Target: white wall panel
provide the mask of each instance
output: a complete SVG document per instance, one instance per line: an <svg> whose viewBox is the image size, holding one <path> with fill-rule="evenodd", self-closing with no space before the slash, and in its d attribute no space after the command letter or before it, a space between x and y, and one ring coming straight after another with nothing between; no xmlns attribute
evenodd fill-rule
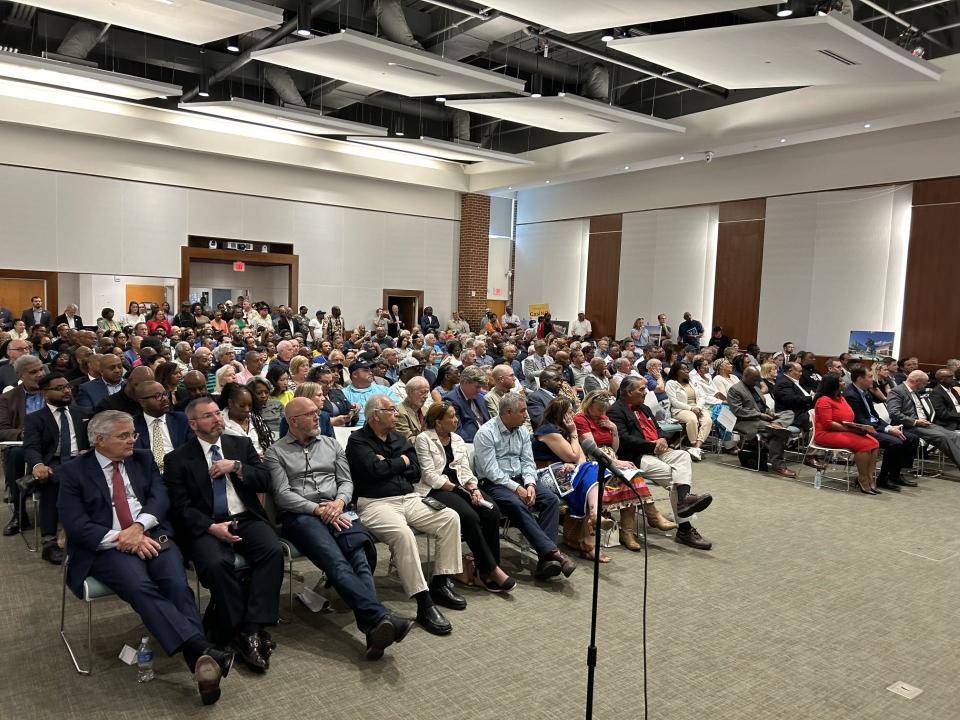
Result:
<svg viewBox="0 0 960 720"><path fill-rule="evenodd" d="M519 316L526 317L528 304L549 303L553 318L560 320L573 320L583 304L585 295L585 269L588 255L589 227L587 220L568 221L518 226L517 231L516 247L514 309Z"/></svg>
<svg viewBox="0 0 960 720"><path fill-rule="evenodd" d="M655 324L657 314L667 313L669 325L675 329L682 320L682 314L688 310L706 327L710 327L712 316L712 286L715 269L717 222L716 206L695 207L624 214L623 221L618 302L617 337L626 337L637 317L644 317L648 324Z"/></svg>
<svg viewBox="0 0 960 720"><path fill-rule="evenodd" d="M57 221L58 266L46 269L61 269L79 272L100 273L119 270L122 264L122 182L109 179L65 174L59 174L52 195Z"/></svg>
<svg viewBox="0 0 960 720"><path fill-rule="evenodd" d="M908 186L899 190L893 187L869 188L768 199L767 207L758 338L763 349L777 348L790 339L799 347L823 355L836 355L847 348L850 330L872 330L899 331L912 189Z"/></svg>
<svg viewBox="0 0 960 720"><path fill-rule="evenodd" d="M0 246L2 250L3 264L5 268L44 269L57 258L57 218L56 209L50 205L49 199L55 196L55 178L52 174L27 168L0 167L0 218Z"/></svg>
<svg viewBox="0 0 960 720"><path fill-rule="evenodd" d="M181 267L179 252L170 250L179 246L187 234L188 200L188 190L179 188L124 182L120 185L122 189L122 237L121 252L122 260L119 271L125 274L143 275L150 274L179 276Z"/></svg>
<svg viewBox="0 0 960 720"><path fill-rule="evenodd" d="M512 245L512 238L496 236L489 236L487 296L489 299L500 300L506 300L509 292L509 279L506 273L510 270L510 264Z"/></svg>
<svg viewBox="0 0 960 720"><path fill-rule="evenodd" d="M243 196L233 194L189 189L188 194L188 234L203 236L234 238L242 238L242 215L241 208Z"/></svg>

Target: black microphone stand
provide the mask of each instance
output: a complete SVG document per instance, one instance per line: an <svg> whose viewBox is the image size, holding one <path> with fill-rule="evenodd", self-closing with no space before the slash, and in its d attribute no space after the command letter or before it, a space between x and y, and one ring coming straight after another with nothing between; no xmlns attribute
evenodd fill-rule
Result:
<svg viewBox="0 0 960 720"><path fill-rule="evenodd" d="M583 449L598 465L597 517L595 525L595 539L590 638L587 654L587 683L586 720L592 720L595 677L597 658L596 635L598 611L601 541L601 533L605 470L609 472L629 488L642 504L643 498L622 471L614 465L612 459L597 448ZM647 540L644 535L644 547Z"/></svg>

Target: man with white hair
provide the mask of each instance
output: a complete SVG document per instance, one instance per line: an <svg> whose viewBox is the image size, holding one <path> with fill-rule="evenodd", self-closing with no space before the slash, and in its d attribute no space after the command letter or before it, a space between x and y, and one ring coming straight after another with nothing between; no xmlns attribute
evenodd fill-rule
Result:
<svg viewBox="0 0 960 720"><path fill-rule="evenodd" d="M404 400L397 406L398 412L395 430L413 443L416 437L425 429L424 420L426 412L432 403L429 383L424 377L417 375L408 380L405 384L404 393Z"/></svg>
<svg viewBox="0 0 960 720"><path fill-rule="evenodd" d="M948 455L957 467L960 468L960 433L945 428L934 424L935 412L930 399L922 393L929 379L926 373L920 370L913 370L906 377L904 381L889 392L886 405L890 418L890 423L894 425L903 425L904 430L908 431Z"/></svg>
<svg viewBox="0 0 960 720"><path fill-rule="evenodd" d="M70 329L79 330L83 327L83 321L81 316L77 315L78 305L71 303L66 306L63 314L59 315L54 321L54 327L61 324L67 324Z"/></svg>
<svg viewBox="0 0 960 720"><path fill-rule="evenodd" d="M296 353L297 349L297 345L291 340L281 340L276 347L277 355L271 362L269 367L279 366L289 371L289 365L290 361Z"/></svg>

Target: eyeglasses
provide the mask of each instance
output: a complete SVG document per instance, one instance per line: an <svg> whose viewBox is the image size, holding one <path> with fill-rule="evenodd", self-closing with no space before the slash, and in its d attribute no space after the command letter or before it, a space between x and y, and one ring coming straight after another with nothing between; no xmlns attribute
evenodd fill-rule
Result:
<svg viewBox="0 0 960 720"><path fill-rule="evenodd" d="M139 400L144 400L151 399L159 401L167 397L167 393L162 392L151 395L140 396Z"/></svg>
<svg viewBox="0 0 960 720"><path fill-rule="evenodd" d="M54 386L48 386L46 391L61 392L70 390L70 387L67 383L62 385Z"/></svg>
<svg viewBox="0 0 960 720"><path fill-rule="evenodd" d="M302 417L308 417L312 416L320 419L321 414L320 411L311 411L291 416L287 419L290 420L296 419Z"/></svg>
<svg viewBox="0 0 960 720"><path fill-rule="evenodd" d="M119 440L124 441L131 440L135 441L139 438L140 434L137 432L125 432L116 435L112 435L107 437L113 437Z"/></svg>
<svg viewBox="0 0 960 720"><path fill-rule="evenodd" d="M399 410L395 407L390 408L377 408L374 412L384 412L395 415L399 414Z"/></svg>

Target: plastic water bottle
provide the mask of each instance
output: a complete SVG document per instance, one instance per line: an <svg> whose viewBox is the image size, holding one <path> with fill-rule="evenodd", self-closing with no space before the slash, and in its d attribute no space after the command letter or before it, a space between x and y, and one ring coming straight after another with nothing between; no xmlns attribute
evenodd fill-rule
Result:
<svg viewBox="0 0 960 720"><path fill-rule="evenodd" d="M814 489L821 489L822 483L822 478L823 474L821 470L817 469L814 480Z"/></svg>
<svg viewBox="0 0 960 720"><path fill-rule="evenodd" d="M149 641L149 637L143 636L137 651L138 683L143 683L154 679L154 672L153 668L154 654Z"/></svg>

